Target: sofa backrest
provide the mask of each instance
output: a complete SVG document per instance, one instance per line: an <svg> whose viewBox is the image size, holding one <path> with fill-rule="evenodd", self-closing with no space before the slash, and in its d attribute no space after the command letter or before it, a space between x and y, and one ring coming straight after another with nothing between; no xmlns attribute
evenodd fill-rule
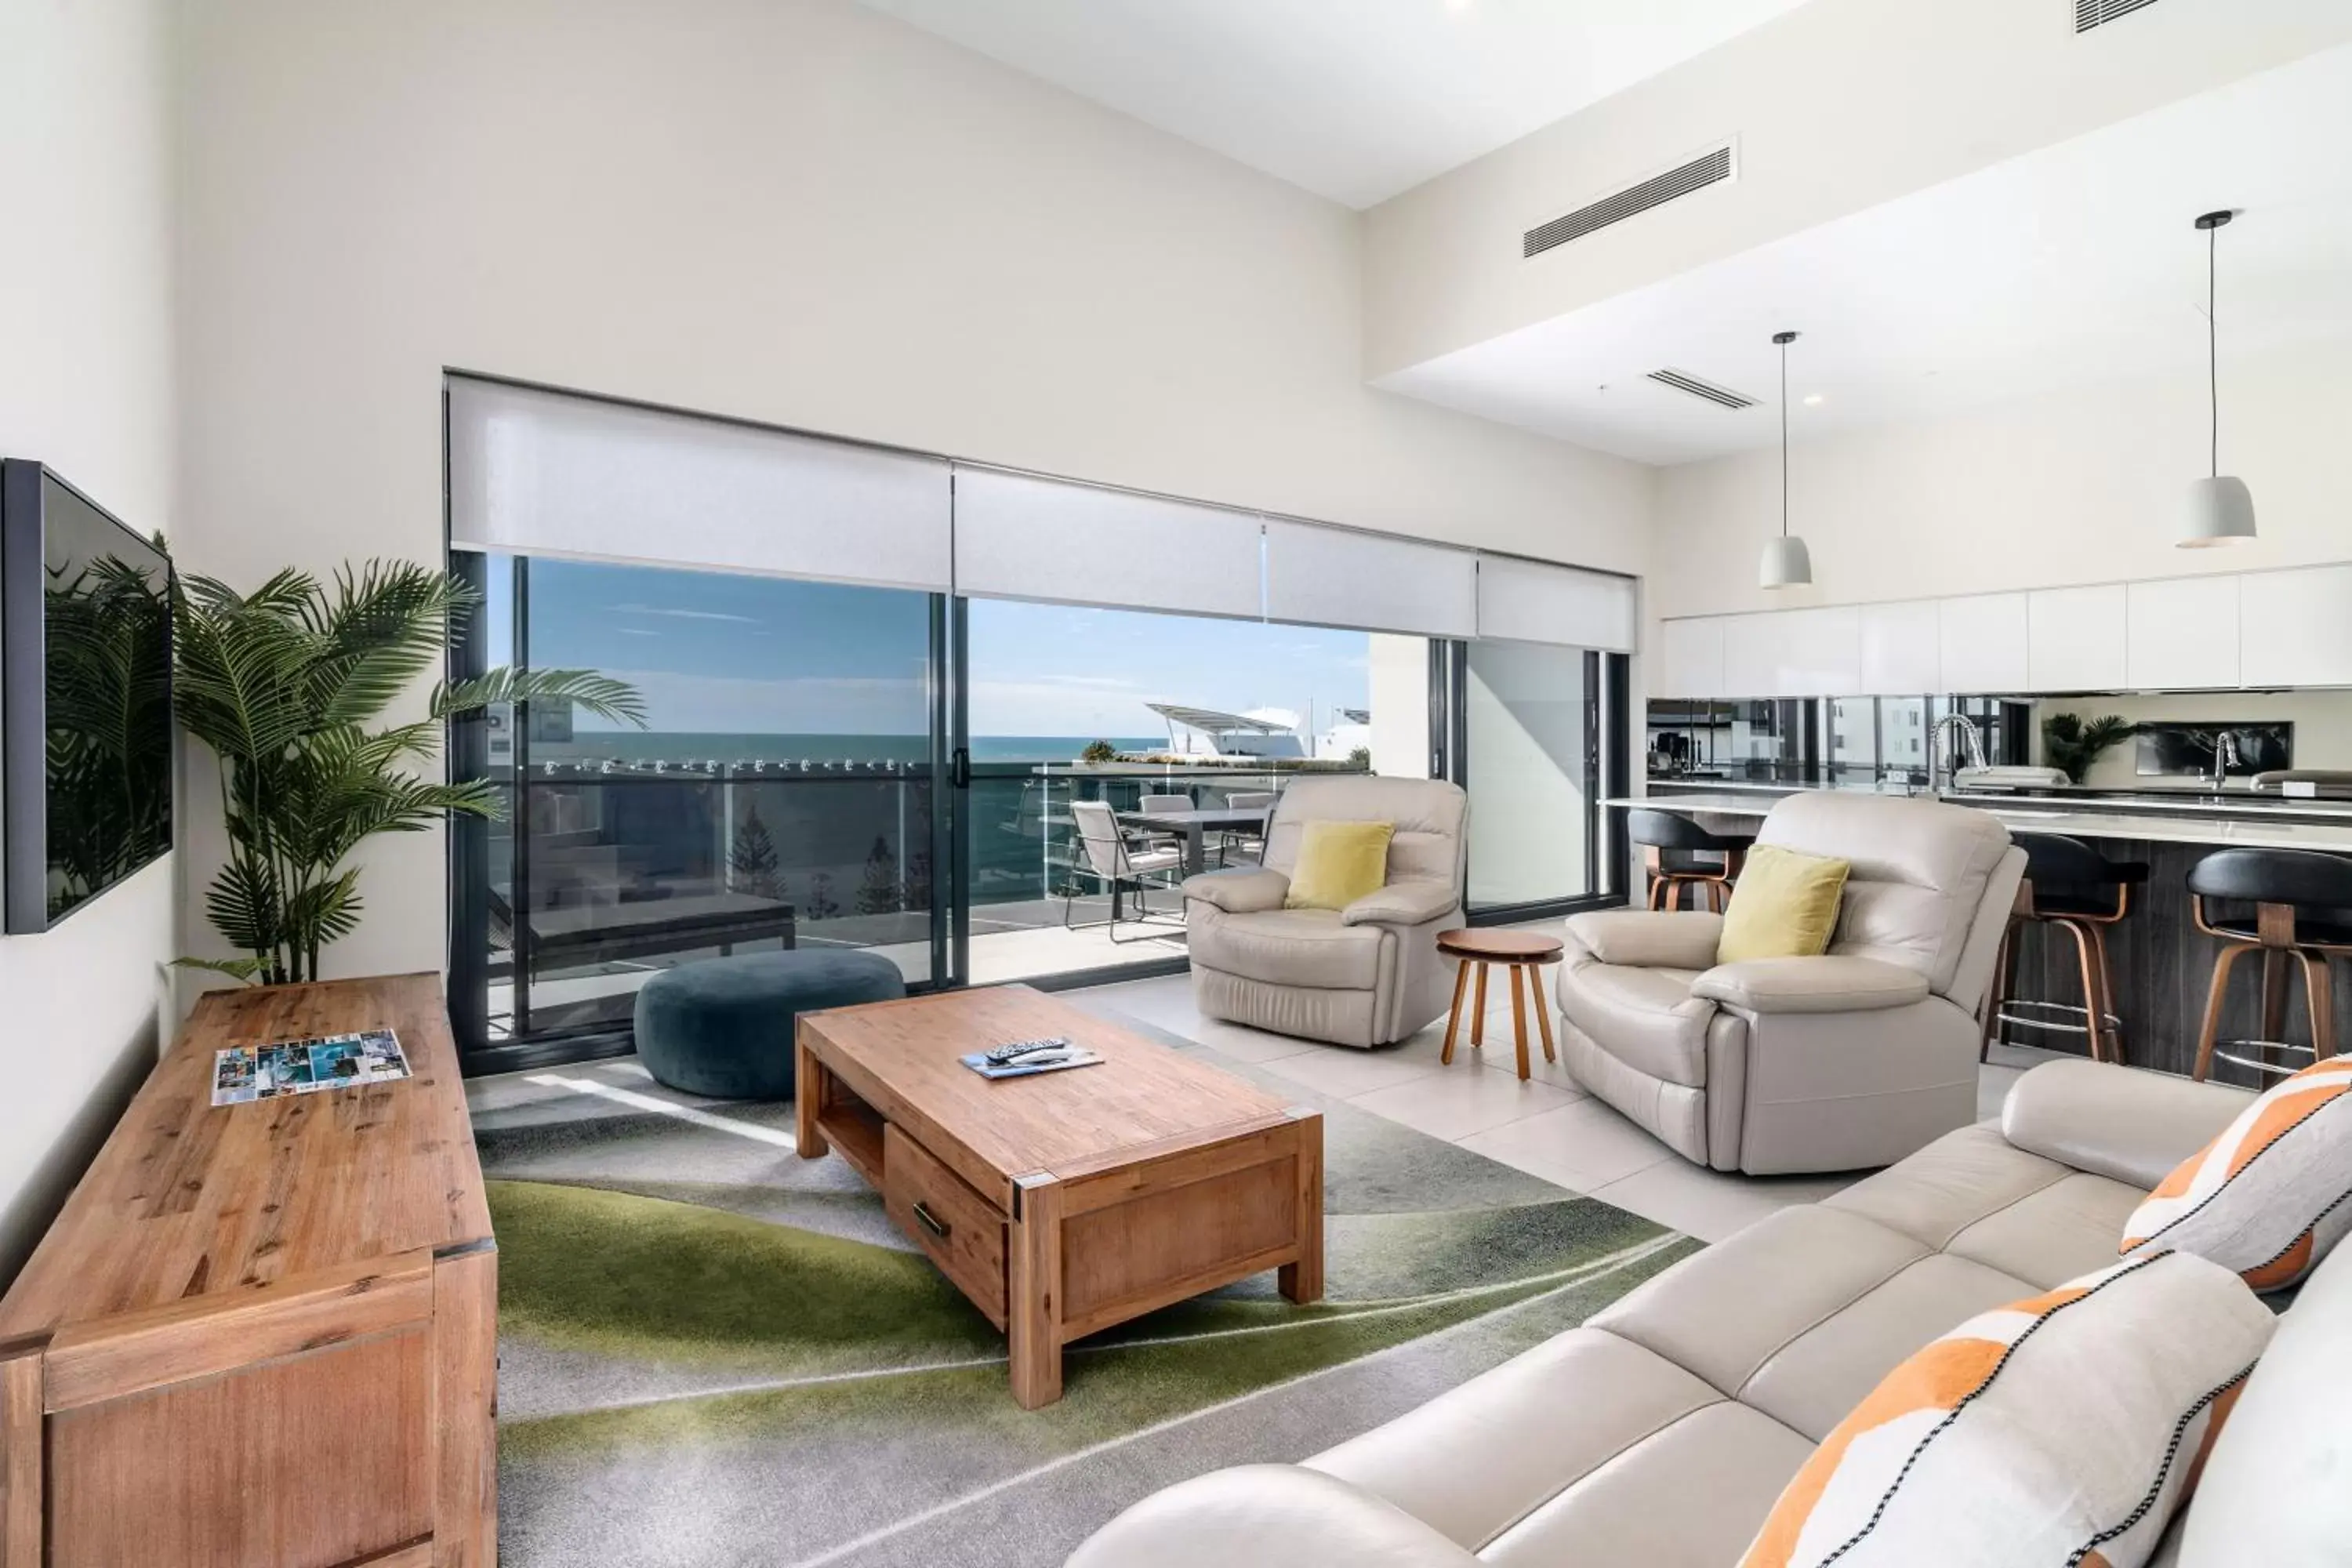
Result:
<svg viewBox="0 0 2352 1568"><path fill-rule="evenodd" d="M1852 867L1830 952L1896 963L1924 975L1934 992L1972 1007L1978 997L1957 991L1981 988L1981 983L1954 987L1989 894L1997 895L2003 907L1992 912L2003 920L2025 858L2012 850L2007 827L1984 812L1930 800L1817 791L1790 795L1773 805L1756 840L1807 854L1844 858Z"/></svg>
<svg viewBox="0 0 2352 1568"><path fill-rule="evenodd" d="M1308 821L1386 821L1394 826L1387 865L1387 881L1431 879L1447 882L1459 893L1463 888L1467 802L1464 790L1450 782L1352 774L1297 777L1284 789L1268 825L1263 865L1287 876L1295 868L1304 824Z"/></svg>

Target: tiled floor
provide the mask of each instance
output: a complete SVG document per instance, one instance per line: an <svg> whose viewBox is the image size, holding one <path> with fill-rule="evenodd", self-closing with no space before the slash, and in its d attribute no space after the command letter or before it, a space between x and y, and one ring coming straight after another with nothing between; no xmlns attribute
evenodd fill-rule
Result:
<svg viewBox="0 0 2352 1568"><path fill-rule="evenodd" d="M1365 1052L1305 1042L1202 1017L1192 1005L1190 976L1173 976L1066 993L1074 1004L1126 1013L1315 1089L1708 1241L1718 1240L1780 1207L1818 1200L1859 1178L1852 1175L1755 1178L1695 1167L1605 1104L1586 1095L1558 1064L1545 1064L1534 1047L1534 1079L1523 1084L1516 1076L1508 1001L1489 1008L1484 1050L1460 1047L1450 1068L1440 1062L1444 1026L1440 1022L1397 1047ZM1999 1047L1979 1080L1979 1115L1995 1116L2011 1082L2046 1054Z"/></svg>

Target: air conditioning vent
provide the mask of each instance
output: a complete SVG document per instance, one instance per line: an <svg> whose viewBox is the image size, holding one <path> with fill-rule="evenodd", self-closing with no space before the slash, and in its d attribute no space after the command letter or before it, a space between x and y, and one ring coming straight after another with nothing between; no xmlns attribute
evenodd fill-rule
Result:
<svg viewBox="0 0 2352 1568"><path fill-rule="evenodd" d="M1709 402L1728 409L1738 410L1756 406L1757 400L1738 392L1674 368L1664 368L1648 373L1649 379L1685 395Z"/></svg>
<svg viewBox="0 0 2352 1568"><path fill-rule="evenodd" d="M1524 232L1522 258L1529 258L1700 189L1735 177L1732 147L1728 142L1686 163Z"/></svg>
<svg viewBox="0 0 2352 1568"><path fill-rule="evenodd" d="M2076 29L2079 35L2154 4L2157 0L2075 0Z"/></svg>

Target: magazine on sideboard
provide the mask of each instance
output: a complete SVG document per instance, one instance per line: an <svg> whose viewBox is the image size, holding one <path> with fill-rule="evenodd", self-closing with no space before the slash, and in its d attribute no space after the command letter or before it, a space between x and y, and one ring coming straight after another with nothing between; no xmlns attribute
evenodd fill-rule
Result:
<svg viewBox="0 0 2352 1568"><path fill-rule="evenodd" d="M292 1095L398 1080L410 1077L410 1068L394 1032L381 1029L258 1045L233 1047L216 1051L212 1096L214 1107L245 1104Z"/></svg>

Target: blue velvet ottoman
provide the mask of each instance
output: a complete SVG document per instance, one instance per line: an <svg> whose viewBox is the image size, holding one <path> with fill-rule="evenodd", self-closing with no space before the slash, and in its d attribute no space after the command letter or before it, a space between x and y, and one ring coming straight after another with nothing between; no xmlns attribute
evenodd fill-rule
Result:
<svg viewBox="0 0 2352 1568"><path fill-rule="evenodd" d="M635 1006L635 1039L641 1062L655 1079L674 1089L703 1097L781 1100L793 1095L795 1073L794 1022L801 1012L902 997L906 990L900 969L887 958L863 951L797 951L738 955L679 965L654 974L637 993Z"/></svg>

